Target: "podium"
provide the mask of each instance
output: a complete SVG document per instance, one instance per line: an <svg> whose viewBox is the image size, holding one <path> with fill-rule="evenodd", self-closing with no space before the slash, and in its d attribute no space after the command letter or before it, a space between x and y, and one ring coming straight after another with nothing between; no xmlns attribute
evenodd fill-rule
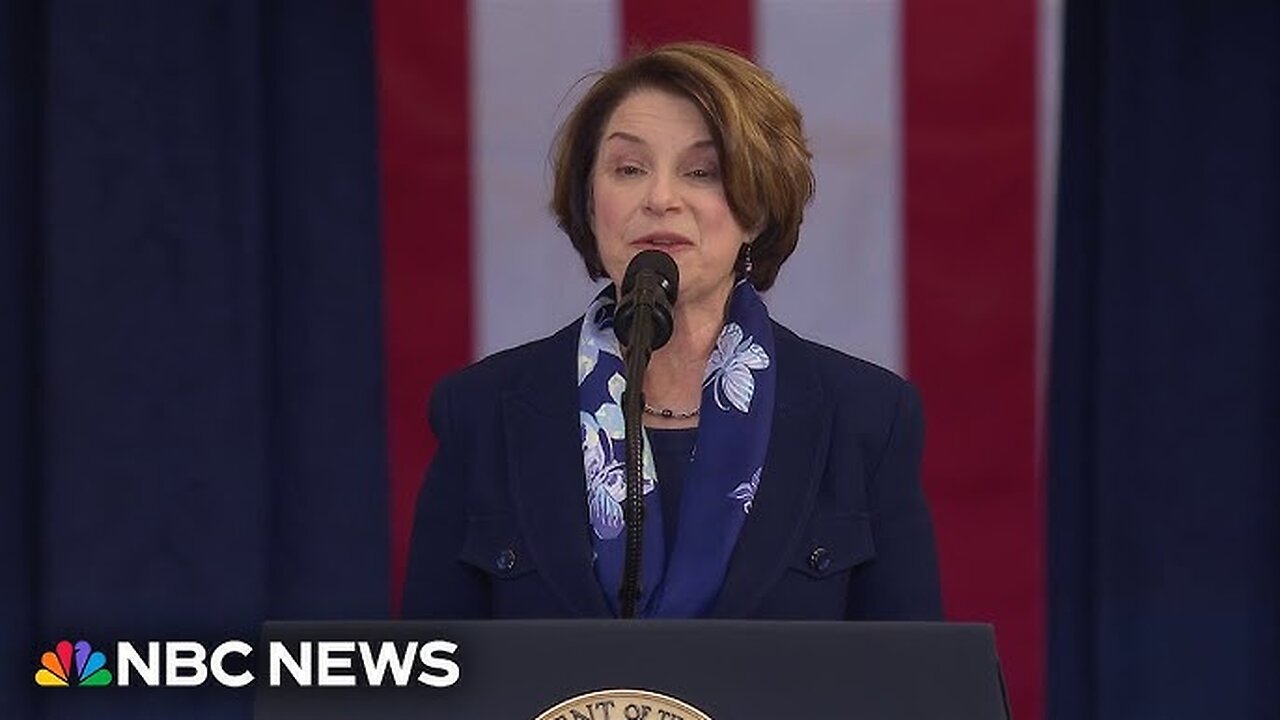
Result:
<svg viewBox="0 0 1280 720"><path fill-rule="evenodd" d="M690 720L701 716L672 709L687 706L714 720L822 718L826 720L1004 720L1009 715L991 627L977 624L692 620L530 620L266 623L260 649L275 644L280 652L260 653L254 716L259 720L399 719L504 720ZM381 652L413 665L396 679L385 664L381 675L370 676L365 665ZM662 700L650 704L609 694L630 689ZM319 670L321 646L332 666L324 683ZM440 667L423 664L428 642ZM274 661L279 682L269 682Z"/></svg>

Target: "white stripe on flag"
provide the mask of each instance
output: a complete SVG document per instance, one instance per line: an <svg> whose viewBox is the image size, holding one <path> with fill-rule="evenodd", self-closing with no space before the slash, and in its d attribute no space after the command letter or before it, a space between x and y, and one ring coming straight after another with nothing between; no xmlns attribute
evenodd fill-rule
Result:
<svg viewBox="0 0 1280 720"><path fill-rule="evenodd" d="M802 111L814 156L817 194L804 222L796 254L785 265L768 299L772 314L800 334L899 371L905 366L900 187L901 169L899 7L897 2L798 3L791 0L759 0L756 9L756 45L760 62L776 76Z"/></svg>
<svg viewBox="0 0 1280 720"><path fill-rule="evenodd" d="M478 357L548 334L581 313L594 293L580 261L547 209L551 191L549 151L555 128L590 82L574 84L585 75L608 67L617 57L618 8L611 0L560 0L532 3L503 0L472 0L473 167L475 351Z"/></svg>
<svg viewBox="0 0 1280 720"><path fill-rule="evenodd" d="M1059 123L1061 101L1062 37L1065 0L1039 0L1038 15L1039 82L1038 113L1039 135L1038 158L1037 298L1036 378L1037 382L1037 458L1045 458L1046 425L1049 341L1052 325L1053 260L1055 252L1055 240Z"/></svg>

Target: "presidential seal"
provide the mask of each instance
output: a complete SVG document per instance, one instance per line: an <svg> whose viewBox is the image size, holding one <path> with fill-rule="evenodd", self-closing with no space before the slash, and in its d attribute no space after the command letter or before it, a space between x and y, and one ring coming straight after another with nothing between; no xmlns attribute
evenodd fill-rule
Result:
<svg viewBox="0 0 1280 720"><path fill-rule="evenodd" d="M617 689L592 692L567 700L536 716L533 720L712 720L709 716L695 708L677 699L650 691L627 689Z"/></svg>

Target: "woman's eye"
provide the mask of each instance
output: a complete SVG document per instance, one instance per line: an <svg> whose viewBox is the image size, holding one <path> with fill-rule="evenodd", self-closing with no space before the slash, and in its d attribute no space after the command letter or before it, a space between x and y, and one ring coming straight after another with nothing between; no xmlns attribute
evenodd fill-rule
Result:
<svg viewBox="0 0 1280 720"><path fill-rule="evenodd" d="M689 176L699 179L713 179L718 176L714 168L696 168L688 172Z"/></svg>
<svg viewBox="0 0 1280 720"><path fill-rule="evenodd" d="M633 165L623 165L618 167L614 170L617 175L625 177L633 177L641 175L643 171L640 167Z"/></svg>

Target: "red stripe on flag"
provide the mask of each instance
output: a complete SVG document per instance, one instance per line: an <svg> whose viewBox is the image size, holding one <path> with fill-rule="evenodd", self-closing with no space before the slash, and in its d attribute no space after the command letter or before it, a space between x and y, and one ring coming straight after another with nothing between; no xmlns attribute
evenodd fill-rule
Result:
<svg viewBox="0 0 1280 720"><path fill-rule="evenodd" d="M375 7L380 123L385 319L389 434L393 611L398 613L416 496L434 444L426 425L425 401L437 379L470 361L472 351L471 294L468 9L466 0L423 3L416 0L380 0Z"/></svg>
<svg viewBox="0 0 1280 720"><path fill-rule="evenodd" d="M703 40L727 46L749 55L753 53L753 0L704 0L698 3L687 0L622 0L622 49L624 54L638 47L651 47L661 43L682 40Z"/></svg>
<svg viewBox="0 0 1280 720"><path fill-rule="evenodd" d="M1034 0L956 4L935 0L906 0L903 13L904 46L906 303L908 367L925 400L929 434L923 473L936 518L946 607L951 619L994 621L1015 718L1041 718L1043 711L1044 593L1043 578L1043 520L1036 457L1036 108L1036 6Z"/></svg>

